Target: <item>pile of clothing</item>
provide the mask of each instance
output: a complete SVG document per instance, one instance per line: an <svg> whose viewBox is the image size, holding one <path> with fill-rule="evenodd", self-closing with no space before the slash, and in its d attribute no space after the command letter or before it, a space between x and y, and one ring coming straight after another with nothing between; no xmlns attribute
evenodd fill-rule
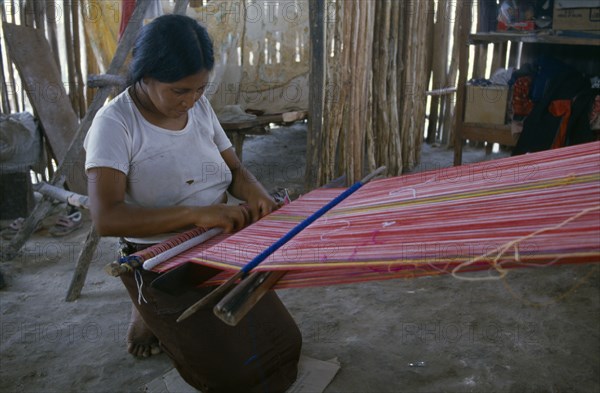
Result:
<svg viewBox="0 0 600 393"><path fill-rule="evenodd" d="M510 106L513 132L520 134L517 144L513 150L513 155L539 151L598 140L600 136L600 78L586 76L559 60L551 57L543 57L534 65L526 65L513 73L509 83L512 87L512 95Z"/></svg>

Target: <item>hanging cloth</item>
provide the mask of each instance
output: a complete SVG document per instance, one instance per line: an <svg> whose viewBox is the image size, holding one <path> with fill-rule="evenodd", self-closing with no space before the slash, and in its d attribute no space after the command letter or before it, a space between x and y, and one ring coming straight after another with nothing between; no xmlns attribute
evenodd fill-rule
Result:
<svg viewBox="0 0 600 393"><path fill-rule="evenodd" d="M122 0L121 7L121 20L119 30L119 41L122 36L127 25L132 15L135 8L136 0ZM146 20L150 20L162 15L163 15L163 11L162 4L160 0L143 0L146 1L150 1L152 2L146 11L144 18Z"/></svg>
<svg viewBox="0 0 600 393"><path fill-rule="evenodd" d="M556 100L551 102L548 109L553 116L562 118L560 123L559 128L551 148L554 149L565 146L565 143L567 135L567 127L571 114L571 100L568 99L564 100Z"/></svg>

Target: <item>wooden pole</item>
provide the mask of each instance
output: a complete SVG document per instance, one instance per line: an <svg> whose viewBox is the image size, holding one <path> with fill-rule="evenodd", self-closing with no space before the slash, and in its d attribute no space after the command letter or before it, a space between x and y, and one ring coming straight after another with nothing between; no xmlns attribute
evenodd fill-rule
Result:
<svg viewBox="0 0 600 393"><path fill-rule="evenodd" d="M443 145L447 144L450 137L451 131L449 125L449 120L451 117L451 106L452 104L449 96L442 96L439 100L438 134L438 142ZM453 9L455 12L457 7L450 7L446 11L446 19L455 21L453 33L451 23L446 23L445 28L446 38L446 42L444 43L446 56L451 58L450 63L452 63L452 54L449 53L449 46L452 45L454 49L454 43L450 43L450 37L454 37L455 32L458 25L457 14L452 12ZM444 73L443 80L445 86L450 86L454 84L451 78L451 66L446 58L444 65Z"/></svg>
<svg viewBox="0 0 600 393"><path fill-rule="evenodd" d="M401 85L402 76L397 71L400 66L401 68L399 54L405 37L402 36L402 5L398 2L392 1L390 12L390 27L388 34L383 43L389 42L390 50L387 58L385 82L388 86L386 110L389 123L387 127L386 135L383 139L385 140L385 145L381 155L378 159L390 168L388 173L396 175L400 174L402 167L403 158L401 136L401 128L402 116L399 110L399 105L405 93Z"/></svg>
<svg viewBox="0 0 600 393"><path fill-rule="evenodd" d="M491 68L490 72L492 73L499 68L503 68L506 62L507 42L502 42L493 44L494 48L492 57Z"/></svg>
<svg viewBox="0 0 600 393"><path fill-rule="evenodd" d="M367 159L375 161L385 141L379 139L382 133L382 129L381 125L384 121L385 111L381 110L381 100L385 92L386 86L382 86L382 79L381 64L387 58L382 54L387 50L388 46L383 44L384 31L389 28L389 8L391 4L389 1L376 2L375 9L375 18L379 22L377 26L374 30L373 53L372 76L372 86L373 84L371 117L373 125L372 128L372 134L367 134L366 142L367 144L367 154L374 156ZM386 162L382 162L387 166L389 166Z"/></svg>
<svg viewBox="0 0 600 393"><path fill-rule="evenodd" d="M189 0L177 0L175 4L173 12L174 14L185 15L189 4Z"/></svg>
<svg viewBox="0 0 600 393"><path fill-rule="evenodd" d="M375 2L367 2L367 6L366 25L367 29L365 33L365 51L367 55L364 60L365 66L364 89L362 106L365 110L362 110L363 116L362 120L363 128L362 126L361 144L364 146L368 135L372 135L374 130L372 121L373 111L372 103L373 85L373 47L375 28ZM357 175L361 178L365 171L370 172L374 170L377 165L381 164L381 162L376 162L374 158L370 161L365 147L363 146L360 151L361 157L361 167L358 168Z"/></svg>
<svg viewBox="0 0 600 393"><path fill-rule="evenodd" d="M373 136L374 160L380 159L392 172L395 168L389 161L388 149L390 148L390 134L398 131L394 124L390 124L388 119L389 109L391 104L388 100L388 88L392 87L387 85L388 61L390 61L390 48L395 58L396 52L394 46L396 42L390 39L390 21L392 17L392 2L388 0L376 3L376 19L378 20L373 47L373 106L376 107L372 110L375 136ZM398 29L396 24L393 29Z"/></svg>
<svg viewBox="0 0 600 393"><path fill-rule="evenodd" d="M33 189L43 195L56 200L67 203L72 206L87 209L89 209L89 204L87 196L68 191L63 188L54 186L44 182L33 185Z"/></svg>
<svg viewBox="0 0 600 393"><path fill-rule="evenodd" d="M416 165L415 160L416 153L420 150L422 138L423 130L420 126L422 124L420 116L421 104L426 89L421 85L425 75L424 68L424 57L423 44L425 40L425 35L423 30L426 26L425 14L424 10L427 3L426 0L415 2L415 16L413 16L414 22L413 30L418 38L413 41L413 51L412 55L413 69L412 75L413 79L412 86L412 106L410 127L408 133L409 143L406 150L403 162L403 171L409 170Z"/></svg>
<svg viewBox="0 0 600 393"><path fill-rule="evenodd" d="M102 74L98 75L94 74L88 74L87 87L98 88L109 86L116 87L119 89L123 89L127 82L125 77L121 75L114 75Z"/></svg>
<svg viewBox="0 0 600 393"><path fill-rule="evenodd" d="M317 184L324 184L342 175L345 163L344 134L342 130L346 128L347 118L345 114L349 91L350 71L349 63L350 59L349 29L345 23L346 14L351 13L349 2L336 2L333 16L329 8L327 13L328 23L334 23L333 34L334 46L333 57L327 57L326 63L327 75L326 88L327 86L326 105L323 122L323 134L324 146L321 150L321 168L319 168L319 176ZM330 8L331 3L327 3Z"/></svg>
<svg viewBox="0 0 600 393"><path fill-rule="evenodd" d="M51 49L58 67L59 73L61 72L61 64L59 54L59 50L57 36L57 29L56 20L59 14L58 5L56 4L56 0L45 0L47 12L46 11L47 34Z"/></svg>
<svg viewBox="0 0 600 393"><path fill-rule="evenodd" d="M462 139L460 134L464 109L464 103L468 66L468 58L469 50L467 42L471 24L471 7L466 7L461 11L460 19L456 19L459 24L459 33L455 40L459 46L459 57L457 93L457 97L454 120L454 133L453 138L455 146L454 151L454 165L460 165L462 158Z"/></svg>
<svg viewBox="0 0 600 393"><path fill-rule="evenodd" d="M32 8L33 8L35 27L40 30L45 31L45 25L44 21L45 17L45 7L43 6L43 2L35 1L33 1Z"/></svg>
<svg viewBox="0 0 600 393"><path fill-rule="evenodd" d="M73 39L75 74L75 80L76 86L74 86L78 109L77 113L79 118L82 118L85 114L86 106L84 94L84 82L82 70L81 49L81 43L79 31L80 24L79 19L79 11L80 9L79 4L80 0L71 0L71 7L73 31Z"/></svg>
<svg viewBox="0 0 600 393"><path fill-rule="evenodd" d="M414 115L414 119L413 137L415 142L415 146L408 160L407 164L411 169L420 161L421 153L421 149L424 138L425 119L426 115L427 97L425 93L429 85L431 75L433 38L431 33L433 26L433 16L434 4L433 0L425 0L419 3L420 7L419 16L419 36L422 38L419 40L417 56L418 56L417 63L421 65L416 68L421 70L417 75L415 98L417 105L417 109Z"/></svg>
<svg viewBox="0 0 600 393"><path fill-rule="evenodd" d="M0 80L1 86L0 86L2 105L2 113L7 114L11 113L10 106L9 97L7 88L5 75L4 70L4 62L2 54L2 42L0 42Z"/></svg>
<svg viewBox="0 0 600 393"><path fill-rule="evenodd" d="M327 130L327 132L323 132L319 149L315 154L320 157L321 163L319 168L311 167L311 171L316 172L317 181L313 184L320 184L323 174L331 171L334 166L330 149L332 135L336 132L332 126L336 114L331 111L332 106L338 94L338 90L330 88L336 84L336 79L339 75L336 65L338 57L331 57L332 45L334 46L333 53L335 54L339 44L339 35L337 19L339 15L333 7L339 8L341 4L333 3L327 3L327 7L333 8L324 10L324 18L326 18L324 32L324 47L325 55L323 63L324 68L323 97L323 101L322 130ZM313 187L307 180L305 183Z"/></svg>
<svg viewBox="0 0 600 393"><path fill-rule="evenodd" d="M13 105L12 109L16 112L20 112L20 108L16 82L14 74L14 70L8 46L6 46L5 49L7 59L8 81L10 85L11 91L10 97L12 98ZM0 13L3 24L7 22L6 13L4 7L0 7ZM15 4L11 0L11 9L15 11ZM13 18L12 22L14 23L16 18L13 13L12 19Z"/></svg>
<svg viewBox="0 0 600 393"><path fill-rule="evenodd" d="M413 28L413 23L414 11L416 4L413 2L404 2L400 8L401 12L400 23L404 38L399 43L399 52L398 61L402 61L401 72L401 80L398 81L402 94L398 103L399 107L399 113L403 115L400 120L399 139L398 143L401 160L398 167L395 172L390 172L396 175L402 172L406 154L409 147L409 133L411 120L412 104L412 95L415 87L413 84L414 79L412 74L414 71L412 62L413 50L413 40L417 38Z"/></svg>
<svg viewBox="0 0 600 393"><path fill-rule="evenodd" d="M433 67L433 76L432 85L434 90L442 88L442 86L448 86L446 78L447 72L448 38L449 15L448 14L448 0L440 0L438 4L437 19L434 28L434 35L433 42L436 52ZM435 95L431 100L430 112L429 116L428 135L427 142L432 143L436 141L436 134L440 140L441 128L438 121L442 119L441 107L441 99Z"/></svg>
<svg viewBox="0 0 600 393"><path fill-rule="evenodd" d="M349 109L348 116L350 122L349 127L345 129L346 135L345 139L347 163L344 167L345 171L346 181L352 183L356 176L355 172L357 164L356 160L357 158L355 149L357 144L363 145L358 139L357 129L361 126L359 120L360 103L359 98L362 73L363 73L358 56L359 53L364 54L362 51L362 42L360 42L360 30L367 27L361 26L361 14L362 10L360 4L356 1L350 1L354 15L347 25L351 28L351 41L353 44L350 50L353 52L350 63L352 76L351 76Z"/></svg>
<svg viewBox="0 0 600 393"><path fill-rule="evenodd" d="M396 152L394 164L393 166L394 170L390 170L390 174L395 175L401 173L404 152L402 148L403 144L403 135L405 131L405 120L410 114L405 112L405 101L407 100L408 72L409 67L407 49L408 41L413 34L408 25L407 10L411 2L399 2L399 5L394 8L397 10L392 12L397 13L399 40L395 43L397 52L396 57L396 83L398 95L396 103L398 110L398 128L397 132L393 134L392 144L390 150ZM392 157L392 153L388 153Z"/></svg>
<svg viewBox="0 0 600 393"><path fill-rule="evenodd" d="M310 47L309 100L308 116L307 161L305 176L305 181L307 189L311 189L315 187L320 179L318 175L319 169L322 166L321 155L323 136L323 119L325 72L325 4L324 0L309 0Z"/></svg>
<svg viewBox="0 0 600 393"><path fill-rule="evenodd" d="M482 44L478 45L475 45L473 64L473 78L485 78L485 70L487 63L487 56L488 48L487 44ZM487 1L478 0L478 17L476 30L477 32L484 31L490 31L489 20L490 22L490 11L486 5Z"/></svg>
<svg viewBox="0 0 600 393"><path fill-rule="evenodd" d="M71 8L70 1L65 0L63 13L64 15L64 32L66 45L67 70L68 92L69 97L73 110L79 117L78 98L76 97L77 91L76 86L74 50L73 45L73 32L71 24Z"/></svg>
<svg viewBox="0 0 600 393"><path fill-rule="evenodd" d="M80 296L82 288L83 288L89 267L98 243L100 239L100 237L95 229L93 224L87 236L83 247L78 257L78 261L76 265L74 274L70 283L65 300L70 302L75 300Z"/></svg>
<svg viewBox="0 0 600 393"><path fill-rule="evenodd" d="M454 41L450 65L447 80L450 85L456 85L457 79L459 69L459 65L460 49L461 45L466 45L467 39L470 32L471 25L472 3L470 0L459 4L457 3L455 18L456 22L454 28ZM444 137L441 142L445 145L451 145L454 140L454 129L455 119L458 114L457 110L457 106L454 102L451 95L444 97L445 114L444 115ZM465 76L468 71L468 62L465 69ZM466 20L462 17L466 15ZM461 37L464 38L461 42ZM457 103L459 101L457 96ZM468 56L468 47L467 54Z"/></svg>
<svg viewBox="0 0 600 393"><path fill-rule="evenodd" d="M88 77L88 84L85 89L86 103L86 108L90 108L89 107L93 101L93 98L96 92L96 90L89 85L89 75L96 74L100 73L100 69L92 48L92 44L87 30L84 30L84 34L86 55L86 61ZM84 3L80 3L82 8ZM102 86L94 86L97 87L104 87Z"/></svg>
<svg viewBox="0 0 600 393"><path fill-rule="evenodd" d="M11 108L10 101L4 68L4 52L2 49L3 46L0 40L0 84L1 82L0 90L2 106L1 107L2 113L7 114L11 113ZM2 5L1 10L1 20L6 23L6 19L4 7ZM7 57L7 64L9 68L12 67L11 63L10 58Z"/></svg>
<svg viewBox="0 0 600 393"><path fill-rule="evenodd" d="M24 0L20 0L20 11L21 9L20 17L21 25L29 27L34 27L34 19L33 17L34 13L33 6L33 2Z"/></svg>
<svg viewBox="0 0 600 393"><path fill-rule="evenodd" d="M20 23L21 25L29 27L33 27L32 10L32 3L25 0L19 0L19 7L20 11L19 15ZM23 111L26 106L25 99L25 84L21 79L21 84L22 88L20 90L20 105ZM36 117L35 109L34 111L33 116Z"/></svg>
<svg viewBox="0 0 600 393"><path fill-rule="evenodd" d="M426 65L427 79L425 87L426 91L431 84L433 75L433 66L435 58L434 54L436 49L434 45L434 26L435 14L434 10L435 6L434 0L428 0L429 5L427 11L427 26L425 35L426 39L426 48L424 49L426 52ZM423 111L424 110L423 116L426 117L427 109L427 98L425 98ZM427 95L427 91L425 94ZM435 138L435 131L434 136Z"/></svg>

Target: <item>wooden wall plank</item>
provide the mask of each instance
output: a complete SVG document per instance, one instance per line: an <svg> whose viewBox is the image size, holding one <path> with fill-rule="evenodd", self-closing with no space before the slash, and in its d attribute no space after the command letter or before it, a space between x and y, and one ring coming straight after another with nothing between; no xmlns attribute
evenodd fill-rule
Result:
<svg viewBox="0 0 600 393"><path fill-rule="evenodd" d="M82 148L78 159L69 163L63 163L69 146L72 141L78 126L78 118L72 108L71 103L63 85L60 74L49 45L42 30L7 23L3 23L5 39L11 54L12 59L20 74L28 97L41 124L45 135L48 140L54 156L60 165L67 165L69 169L67 179L67 184L72 191L82 194L87 194L87 183L83 168L84 162L84 152Z"/></svg>

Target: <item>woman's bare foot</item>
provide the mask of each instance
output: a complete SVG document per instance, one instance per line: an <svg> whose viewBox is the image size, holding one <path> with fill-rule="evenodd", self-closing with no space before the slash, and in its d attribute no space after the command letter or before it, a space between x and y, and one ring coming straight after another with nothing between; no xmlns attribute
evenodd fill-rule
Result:
<svg viewBox="0 0 600 393"><path fill-rule="evenodd" d="M158 340L147 326L136 308L132 304L131 318L127 335L127 348L128 352L137 357L148 357L152 355L156 355L162 352L159 346Z"/></svg>

